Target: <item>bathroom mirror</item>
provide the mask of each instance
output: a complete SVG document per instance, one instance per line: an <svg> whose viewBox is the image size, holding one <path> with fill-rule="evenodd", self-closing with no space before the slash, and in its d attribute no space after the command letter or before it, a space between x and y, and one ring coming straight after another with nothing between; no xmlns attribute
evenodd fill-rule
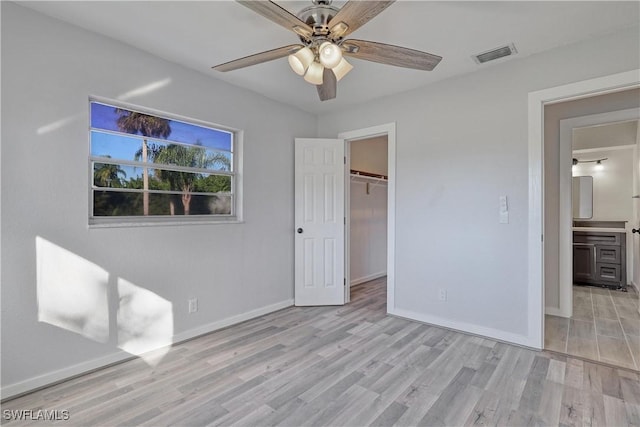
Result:
<svg viewBox="0 0 640 427"><path fill-rule="evenodd" d="M572 196L573 218L576 219L591 219L593 215L593 176L580 176L578 177L573 177L572 186Z"/></svg>

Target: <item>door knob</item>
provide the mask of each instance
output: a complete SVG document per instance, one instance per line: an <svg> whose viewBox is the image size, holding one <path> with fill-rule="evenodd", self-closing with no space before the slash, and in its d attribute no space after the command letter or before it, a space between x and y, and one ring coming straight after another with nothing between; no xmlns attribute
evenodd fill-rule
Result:
<svg viewBox="0 0 640 427"><path fill-rule="evenodd" d="M640 228L638 229L632 229L632 233L636 233L640 234Z"/></svg>
<svg viewBox="0 0 640 427"><path fill-rule="evenodd" d="M298 228L297 231L298 234L302 234L303 233L303 229L302 228Z"/></svg>

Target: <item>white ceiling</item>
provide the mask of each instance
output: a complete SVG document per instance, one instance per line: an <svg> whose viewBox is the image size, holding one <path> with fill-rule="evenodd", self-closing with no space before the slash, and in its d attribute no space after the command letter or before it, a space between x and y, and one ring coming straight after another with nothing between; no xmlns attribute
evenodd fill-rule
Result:
<svg viewBox="0 0 640 427"><path fill-rule="evenodd" d="M621 122L573 129L573 150L592 149L621 146L631 146L636 145L636 141L638 134L638 120L630 120L632 121Z"/></svg>
<svg viewBox="0 0 640 427"><path fill-rule="evenodd" d="M298 42L297 36L237 3L230 1L47 1L43 2L21 2L22 5L129 44L163 58L309 112L319 113L361 103L383 96L406 91L457 75L468 73L560 46L638 25L640 20L640 3L636 1L541 2L505 1L499 2L463 1L398 1L354 33L350 37L404 46L440 55L444 58L433 72L417 71L353 59L354 70L339 83L337 99L323 102L318 101L316 89L290 70L286 58L227 73L212 71L211 66L255 53ZM499 60L492 64L477 65L470 56L510 43L514 43L518 51L516 56ZM294 14L311 3L296 1L277 2ZM345 1L337 1L333 3L340 8Z"/></svg>

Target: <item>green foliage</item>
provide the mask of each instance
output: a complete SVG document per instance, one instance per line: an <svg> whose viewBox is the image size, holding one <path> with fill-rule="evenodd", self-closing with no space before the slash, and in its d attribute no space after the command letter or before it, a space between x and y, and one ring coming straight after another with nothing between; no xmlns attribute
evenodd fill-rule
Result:
<svg viewBox="0 0 640 427"><path fill-rule="evenodd" d="M227 192L231 192L231 181L230 177L226 176L218 175L210 175L199 179L194 182L194 192L206 192L210 193Z"/></svg>
<svg viewBox="0 0 640 427"><path fill-rule="evenodd" d="M178 204L174 199L169 201L170 211L174 214L190 215L191 211L191 203L194 199L191 193L196 192L227 192L231 191L230 177L169 170L156 168L154 176L157 180L166 184L170 190L183 192L180 200L182 207L181 214L176 211ZM198 140L195 147L176 144L163 145L159 144L150 144L148 149L150 158L153 163L159 164L180 166L201 169L208 169L214 167L229 171L231 166L228 158L222 154L207 152ZM207 200L200 197L196 197L196 200ZM138 152L136 157L142 154ZM203 210L204 207L197 206Z"/></svg>
<svg viewBox="0 0 640 427"><path fill-rule="evenodd" d="M109 191L94 191L94 216L141 216L143 213L143 197L142 193L117 192ZM169 202L172 195L168 194L155 194L151 193L149 203L149 211L150 215L170 215Z"/></svg>
<svg viewBox="0 0 640 427"><path fill-rule="evenodd" d="M122 178L126 178L126 173L119 165L95 163L94 166L94 184L100 187L123 188L123 182ZM107 154L106 158L111 158Z"/></svg>
<svg viewBox="0 0 640 427"><path fill-rule="evenodd" d="M188 167L202 169L207 169L213 166L219 166L224 170L229 170L230 166L227 158L221 154L217 153L209 153L203 148L195 147L191 147L175 144L170 144L165 146L153 147L151 151L153 160L156 163ZM202 175L193 173L156 169L155 174L159 179L170 183L170 187L174 189L179 189L184 192L189 192L193 191L195 183L204 179Z"/></svg>

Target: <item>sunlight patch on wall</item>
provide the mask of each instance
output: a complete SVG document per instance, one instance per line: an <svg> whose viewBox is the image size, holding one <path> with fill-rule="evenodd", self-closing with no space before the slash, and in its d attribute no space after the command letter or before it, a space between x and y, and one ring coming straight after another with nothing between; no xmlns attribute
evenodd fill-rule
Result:
<svg viewBox="0 0 640 427"><path fill-rule="evenodd" d="M161 297L153 292L135 285L119 277L118 279L119 306L117 316L118 340L118 347L127 352L140 357L151 366L156 366L168 352L172 343L173 333L173 316L172 303Z"/></svg>
<svg viewBox="0 0 640 427"><path fill-rule="evenodd" d="M154 82L131 90L125 93L118 95L117 98L118 100L125 101L138 96L145 95L151 92L155 91L168 85L171 83L171 78L165 78L165 79Z"/></svg>
<svg viewBox="0 0 640 427"><path fill-rule="evenodd" d="M38 236L36 240L37 268L37 292L38 320L82 335L87 338L100 342L107 342L109 338L109 316L107 286L109 277L108 272L91 262Z"/></svg>
<svg viewBox="0 0 640 427"><path fill-rule="evenodd" d="M117 100L125 101L140 96L145 95L160 89L170 84L172 80L171 78L165 78L133 89L117 96ZM44 125L40 127L36 130L37 135L43 135L55 131L76 121L86 117L86 113L79 113L55 121Z"/></svg>
<svg viewBox="0 0 640 427"><path fill-rule="evenodd" d="M76 114L42 126L36 130L38 135L41 135L52 132L65 126L73 122L82 118L84 114Z"/></svg>

